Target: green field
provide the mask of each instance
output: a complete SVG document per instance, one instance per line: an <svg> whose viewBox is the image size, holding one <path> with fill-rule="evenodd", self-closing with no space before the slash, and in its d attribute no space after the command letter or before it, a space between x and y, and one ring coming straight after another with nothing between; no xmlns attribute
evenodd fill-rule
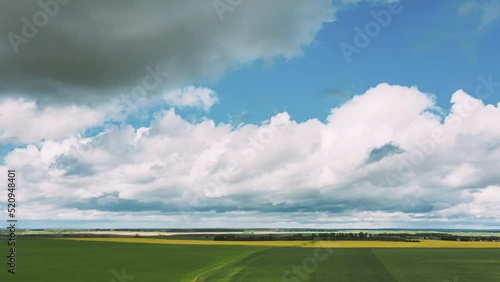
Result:
<svg viewBox="0 0 500 282"><path fill-rule="evenodd" d="M221 245L194 245L152 244L42 239L22 239L18 241L17 264L17 275L8 274L5 262L0 275L0 281L45 282L88 282L92 281L121 282L126 281L143 282L163 282L196 281L200 282L225 281L277 281L281 282L318 281L432 281L440 282L491 281L500 281L500 248L477 249L431 248L316 248ZM129 277L120 280L115 274L121 273L123 268ZM7 253L5 240L0 249L4 258Z"/></svg>
<svg viewBox="0 0 500 282"><path fill-rule="evenodd" d="M330 257L323 261L314 261L314 250L302 248L278 248L258 252L213 273L206 276L205 282L220 281L327 281L432 281L500 281L500 250L496 249L477 250L473 249L348 249L334 249ZM298 272L294 273L294 265L300 267Z"/></svg>

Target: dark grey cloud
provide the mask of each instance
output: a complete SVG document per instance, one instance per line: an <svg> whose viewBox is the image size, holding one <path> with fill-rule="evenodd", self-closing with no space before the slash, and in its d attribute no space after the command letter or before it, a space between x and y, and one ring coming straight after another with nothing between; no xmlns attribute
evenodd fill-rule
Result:
<svg viewBox="0 0 500 282"><path fill-rule="evenodd" d="M42 100L57 100L88 101L90 97L109 97L104 95L130 94L136 86L143 86L149 94L166 89L217 78L228 69L253 60L268 59L278 56L291 57L300 53L301 46L309 43L321 28L323 22L332 20L334 12L331 1L327 0L314 1L286 0L268 1L262 0L244 1L228 10L214 9L214 0L162 1L158 0L140 1L91 0L87 1L65 0L5 1L0 3L0 84L0 94L17 94L33 95Z"/></svg>
<svg viewBox="0 0 500 282"><path fill-rule="evenodd" d="M67 208L75 208L83 210L95 210L115 212L130 212L153 211L175 211L175 209L169 208L169 206L159 201L142 202L138 200L124 199L119 197L119 192L114 192L112 193L108 193L98 197L94 197L65 204L64 207Z"/></svg>

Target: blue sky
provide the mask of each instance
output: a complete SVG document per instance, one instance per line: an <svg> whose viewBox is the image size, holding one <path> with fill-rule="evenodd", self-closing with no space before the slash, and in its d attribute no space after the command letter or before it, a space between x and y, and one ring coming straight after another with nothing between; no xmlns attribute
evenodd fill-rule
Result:
<svg viewBox="0 0 500 282"><path fill-rule="evenodd" d="M88 17L94 6L70 3L32 36L25 36L22 17L28 18L41 8L36 5L9 5L9 20L0 30L7 35L0 42L0 107L0 169L19 169L19 197L26 207L20 212L29 227L181 227L257 227L394 228L498 228L500 221L500 201L500 180L497 174L500 158L500 77L499 60L500 1L361 0L275 1L244 1L228 10L216 10L217 0L176 4L153 0L136 7L127 2L104 1L99 7L103 16L98 22ZM131 17L126 19L112 13L118 7ZM359 36L368 36L369 41L360 46ZM345 46L358 50L347 56Z"/></svg>
<svg viewBox="0 0 500 282"><path fill-rule="evenodd" d="M498 72L500 38L498 36L500 22L496 21L480 29L480 13L458 17L459 2L446 1L437 3L433 1L402 1L402 12L393 16L389 25L383 29L359 55L353 54L351 64L344 57L339 46L343 41L353 45L354 27L364 28L367 22L372 21L371 11L385 10L386 6L367 3L359 3L337 13L335 22L329 23L320 31L311 45L304 48L304 55L290 60L278 58L269 65L258 62L229 73L212 87L224 103L215 106L209 116L220 122L228 122L228 115L238 116L245 112L243 123L258 123L272 115L278 110L286 109L299 121L315 118L324 119L329 113L330 109L344 102L347 97L364 93L369 88L382 82L407 86L416 86L424 92L434 94L440 107L446 110L450 108L451 95L459 88L473 94L478 82L477 76ZM491 96L486 103L497 103L500 97Z"/></svg>

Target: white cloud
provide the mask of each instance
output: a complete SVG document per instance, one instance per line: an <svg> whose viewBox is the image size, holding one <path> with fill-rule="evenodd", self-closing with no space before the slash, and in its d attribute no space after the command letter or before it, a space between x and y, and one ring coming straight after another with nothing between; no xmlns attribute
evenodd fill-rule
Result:
<svg viewBox="0 0 500 282"><path fill-rule="evenodd" d="M445 116L434 115L429 110L439 110L433 96L420 92L417 88L381 84L352 99L340 107L332 110L325 122L315 119L302 122L293 121L288 113L278 114L260 125L243 125L235 129L227 124L217 124L208 119L195 123L184 120L171 109L158 112L149 126L136 129L126 125L108 127L105 132L90 138L75 136L64 139L46 140L36 145L16 149L5 158L6 166L18 168L24 191L21 195L26 210L42 207L45 218L67 218L78 213L87 218L125 218L138 221L153 217L187 226L201 218L214 224L258 224L252 217L265 217L288 226L304 224L311 226L334 226L390 227L418 224L422 226L487 226L499 221L487 214L499 204L493 199L498 192L500 161L500 110L498 106L486 105L461 90L453 94L451 112ZM369 163L371 152L388 144L398 150Z"/></svg>
<svg viewBox="0 0 500 282"><path fill-rule="evenodd" d="M32 100L16 99L8 98L0 101L0 143L35 143L43 138L50 139L62 139L79 133L87 128L101 124L105 120L105 115L98 109L92 109L87 107L67 106L58 106L41 108Z"/></svg>
<svg viewBox="0 0 500 282"><path fill-rule="evenodd" d="M486 219L498 224L500 216L500 186L489 186L479 190L467 190L463 192L461 196L464 202L450 208L439 211L439 214L444 217L467 217L477 219Z"/></svg>
<svg viewBox="0 0 500 282"><path fill-rule="evenodd" d="M205 87L188 86L184 88L170 91L162 95L157 95L149 97L137 97L133 100L127 99L115 99L94 107L79 105L39 105L35 100L23 98L5 98L0 101L0 143L21 144L28 144L35 143L43 139L54 140L60 140L82 134L86 129L98 126L103 126L110 121L121 122L131 115L137 115L154 107L175 107L180 109L190 107L199 109L208 112L213 105L219 102L219 99L214 91Z"/></svg>
<svg viewBox="0 0 500 282"><path fill-rule="evenodd" d="M164 94L164 99L171 105L179 108L192 107L196 108L200 108L208 112L213 105L219 102L219 100L215 92L209 88L189 86L185 88L170 91Z"/></svg>

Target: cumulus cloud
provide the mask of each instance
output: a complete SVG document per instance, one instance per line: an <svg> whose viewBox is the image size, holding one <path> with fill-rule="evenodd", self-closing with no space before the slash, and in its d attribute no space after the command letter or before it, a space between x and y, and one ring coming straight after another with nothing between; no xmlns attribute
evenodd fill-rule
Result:
<svg viewBox="0 0 500 282"><path fill-rule="evenodd" d="M82 105L58 105L42 104L33 99L23 98L5 98L0 100L0 144L28 144L35 143L43 139L59 140L83 134L86 130L95 127L102 127L114 122L122 122L130 116L149 110L153 107L162 108L196 108L208 112L213 105L219 102L217 94L211 89L204 87L190 86L150 97L141 96L133 97L119 97L93 107Z"/></svg>
<svg viewBox="0 0 500 282"><path fill-rule="evenodd" d="M40 101L61 103L65 101L87 103L92 100L131 93L142 86L151 95L196 83L203 83L208 79L217 79L227 70L257 60L268 60L278 56L289 58L302 54L302 46L309 44L322 28L323 23L333 21L335 11L330 0L306 1L264 0L246 1L224 12L223 22L211 0L191 0L178 2L157 0L147 1L80 1L47 0L33 1L0 2L0 16L3 20L0 33L7 35L0 38L0 74L1 80L0 95L18 94L35 96Z"/></svg>
<svg viewBox="0 0 500 282"><path fill-rule="evenodd" d="M179 108L192 107L196 108L200 108L208 112L213 105L219 102L219 100L215 92L209 88L201 87L197 87L191 86L186 88L170 91L164 94L164 99L171 105Z"/></svg>
<svg viewBox="0 0 500 282"><path fill-rule="evenodd" d="M65 139L72 135L78 134L85 129L103 123L105 116L99 109L92 109L88 107L66 106L48 107L40 108L34 100L16 99L9 99L0 100L0 143L19 143L24 144L37 142L42 139Z"/></svg>
<svg viewBox="0 0 500 282"><path fill-rule="evenodd" d="M498 222L498 190L500 163L500 105L486 105L476 98L460 90L453 94L451 112L446 115L436 114L439 110L432 95L420 92L417 88L380 84L332 111L325 121L314 119L303 122L294 121L286 111L276 115L259 125L243 125L236 128L207 119L195 123L186 121L173 110L160 110L148 126L136 128L126 124L107 127L105 131L93 137L73 136L61 139L50 139L12 151L5 157L5 166L18 168L25 193L19 194L26 210L38 209L40 213L26 213L26 219L66 219L77 215L87 219L115 218L119 220L166 222L178 226L199 226L199 220L220 226L239 224L250 226L279 226L374 227L402 227L410 223L414 226L441 227L445 225L487 227ZM252 219L264 214L266 218L259 222Z"/></svg>

